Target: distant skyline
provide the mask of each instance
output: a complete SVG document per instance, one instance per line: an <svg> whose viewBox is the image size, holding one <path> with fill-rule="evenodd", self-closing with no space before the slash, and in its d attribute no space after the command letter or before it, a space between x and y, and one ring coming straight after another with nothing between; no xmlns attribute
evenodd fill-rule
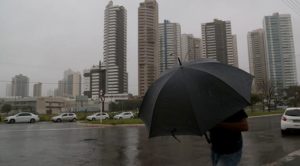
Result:
<svg viewBox="0 0 300 166"><path fill-rule="evenodd" d="M58 88L56 83L63 77L64 70L71 69L83 73L83 70L89 68L93 65L97 65L99 60L103 60L104 16L105 7L110 0L90 0L86 1L78 0L28 0L24 1L16 0L0 0L0 87L0 97L5 96L6 85L15 75L22 74L28 76L30 84L29 95L32 95L33 89L33 82L41 82L43 85L43 95L46 95L48 89ZM192 34L196 37L201 37L201 24L214 21L212 19L218 19L231 21L232 33L237 35L237 42L240 68L249 72L247 40L247 32L263 27L263 18L277 12L281 14L290 14L292 17L293 32L294 36L297 67L298 83L300 76L300 5L299 0L231 0L223 1L213 0L209 1L205 0L172 0L172 6L169 1L163 0L157 0L159 8L159 19L161 24L165 19L181 24L181 33ZM128 84L129 93L138 94L137 67L138 62L137 50L138 5L145 0L113 0L114 5L121 5L125 7L127 11L127 66L129 85Z"/></svg>

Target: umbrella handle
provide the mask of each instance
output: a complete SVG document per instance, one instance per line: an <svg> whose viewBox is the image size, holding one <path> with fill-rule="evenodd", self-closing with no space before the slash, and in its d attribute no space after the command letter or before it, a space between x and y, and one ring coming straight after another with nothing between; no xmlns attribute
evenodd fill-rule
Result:
<svg viewBox="0 0 300 166"><path fill-rule="evenodd" d="M182 66L182 63L179 57L177 57L178 61L180 66Z"/></svg>
<svg viewBox="0 0 300 166"><path fill-rule="evenodd" d="M204 135L206 139L206 141L209 143L207 144L211 144L211 141L206 132L205 131Z"/></svg>
<svg viewBox="0 0 300 166"><path fill-rule="evenodd" d="M175 128L171 130L171 133L172 137L180 143L182 142L175 136L175 134L176 130L177 132L176 128Z"/></svg>

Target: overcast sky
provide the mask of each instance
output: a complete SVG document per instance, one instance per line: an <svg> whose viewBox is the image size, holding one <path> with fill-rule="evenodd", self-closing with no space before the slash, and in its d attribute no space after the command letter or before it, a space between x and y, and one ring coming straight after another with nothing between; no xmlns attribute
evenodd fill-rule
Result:
<svg viewBox="0 0 300 166"><path fill-rule="evenodd" d="M104 10L109 0L0 0L0 96L5 96L6 81L11 81L12 77L18 74L22 74L28 76L31 82L43 82L43 94L46 94L47 89L54 89L57 85L48 83L57 83L63 76L63 72L69 68L82 73L83 69L87 69L98 62L102 58L103 52ZM193 34L197 37L201 37L201 23L212 22L215 18L231 21L232 29L232 33L237 35L238 49L240 67L244 70L248 71L247 33L248 32L262 27L263 16L271 15L275 12L291 14L293 26L296 54L299 62L300 45L300 0L157 0L159 7L159 16L160 22L166 19L180 24L182 33L186 33ZM128 34L127 49L127 70L129 74L129 92L135 94L138 92L137 71L137 31L138 5L144 0L113 0L114 4L124 6L127 10L127 30ZM298 81L300 77L299 63L298 64ZM30 84L30 94L32 94L32 84Z"/></svg>

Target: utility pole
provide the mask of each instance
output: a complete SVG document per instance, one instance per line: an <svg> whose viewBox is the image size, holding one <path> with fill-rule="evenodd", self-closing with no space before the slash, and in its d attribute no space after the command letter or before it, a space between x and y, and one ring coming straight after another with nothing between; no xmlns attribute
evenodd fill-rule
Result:
<svg viewBox="0 0 300 166"><path fill-rule="evenodd" d="M103 91L104 90L100 90L99 99L100 99L100 103L102 103L102 108L100 110L100 116L101 117L103 117L102 116L104 109L105 95ZM103 118L101 118L100 118L100 122L102 125L102 119Z"/></svg>

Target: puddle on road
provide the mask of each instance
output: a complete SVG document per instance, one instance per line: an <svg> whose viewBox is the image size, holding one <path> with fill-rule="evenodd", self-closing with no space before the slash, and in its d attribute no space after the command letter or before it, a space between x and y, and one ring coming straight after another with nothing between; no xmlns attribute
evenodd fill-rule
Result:
<svg viewBox="0 0 300 166"><path fill-rule="evenodd" d="M92 141L96 141L98 139L92 138L87 138L80 141L81 142L87 142Z"/></svg>

